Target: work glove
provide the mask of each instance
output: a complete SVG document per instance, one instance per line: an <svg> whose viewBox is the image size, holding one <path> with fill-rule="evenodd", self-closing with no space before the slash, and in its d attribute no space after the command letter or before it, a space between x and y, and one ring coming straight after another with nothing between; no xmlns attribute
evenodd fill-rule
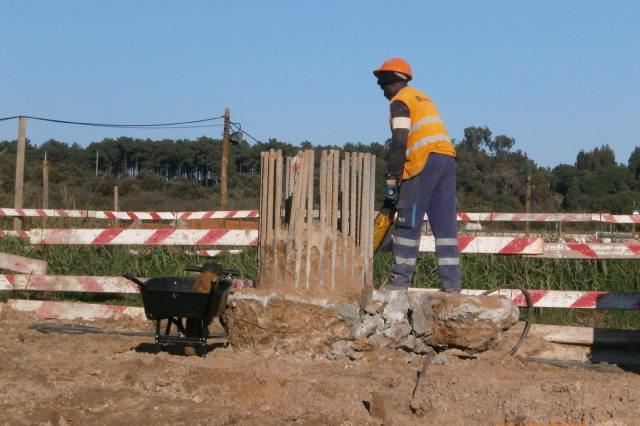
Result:
<svg viewBox="0 0 640 426"><path fill-rule="evenodd" d="M393 179L394 180L387 180L383 188L384 198L384 205L387 206L394 207L397 203L399 199L400 185L397 180Z"/></svg>

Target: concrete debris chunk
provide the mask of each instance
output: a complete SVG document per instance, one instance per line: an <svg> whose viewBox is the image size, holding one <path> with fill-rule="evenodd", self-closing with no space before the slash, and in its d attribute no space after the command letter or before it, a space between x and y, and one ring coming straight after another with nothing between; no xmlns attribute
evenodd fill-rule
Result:
<svg viewBox="0 0 640 426"><path fill-rule="evenodd" d="M384 322L382 318L378 315L374 316L366 315L357 330L356 337L360 337L362 336L366 337L370 336L375 333L384 326Z"/></svg>
<svg viewBox="0 0 640 426"><path fill-rule="evenodd" d="M408 295L410 308L409 317L410 322L413 328L413 333L419 337L430 335L432 331L427 320L427 314L431 314L430 306L427 301L428 295L426 292L416 292L412 291L407 293Z"/></svg>
<svg viewBox="0 0 640 426"><path fill-rule="evenodd" d="M506 299L489 296L465 296L457 294L434 293L429 300L430 307L433 311L433 315L430 320L433 331L426 341L432 346L459 348L472 353L486 350L495 346L501 337L501 331L506 330L517 323L519 315L518 308Z"/></svg>
<svg viewBox="0 0 640 426"><path fill-rule="evenodd" d="M382 334L397 341L402 339L410 334L412 330L411 326L407 320L404 321L392 323L382 331Z"/></svg>
<svg viewBox="0 0 640 426"><path fill-rule="evenodd" d="M409 299L406 291L391 291L389 295L389 300L383 310L383 316L386 323L401 323L407 321L407 313L409 309Z"/></svg>

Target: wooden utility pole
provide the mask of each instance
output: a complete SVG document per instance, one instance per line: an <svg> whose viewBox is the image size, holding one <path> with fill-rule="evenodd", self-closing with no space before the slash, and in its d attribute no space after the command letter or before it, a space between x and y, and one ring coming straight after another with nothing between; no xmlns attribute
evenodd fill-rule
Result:
<svg viewBox="0 0 640 426"><path fill-rule="evenodd" d="M119 197L118 186L114 186L113 191L114 189L113 195L114 193L114 211L117 212L119 211ZM116 217L115 223L117 224L120 222L119 221Z"/></svg>
<svg viewBox="0 0 640 426"><path fill-rule="evenodd" d="M21 116L19 120L17 146L16 169L15 172L15 185L14 208L17 209L22 209L23 197L24 169L26 134L26 118ZM14 220L14 230L18 232L21 231L22 222L20 218L16 217Z"/></svg>
<svg viewBox="0 0 640 426"><path fill-rule="evenodd" d="M220 207L224 211L227 207L227 174L229 151L229 141L230 119L230 112L229 108L225 108L224 117L223 137L222 146L221 171Z"/></svg>
<svg viewBox="0 0 640 426"><path fill-rule="evenodd" d="M48 164L47 155L45 151L42 170L43 176L43 190L42 209L48 209L48 203L49 199L48 195L49 187L49 179ZM42 221L42 228L46 228L46 216L43 216Z"/></svg>
<svg viewBox="0 0 640 426"><path fill-rule="evenodd" d="M531 209L531 200L532 184L531 175L527 175L526 197L525 202L525 210L527 215L530 213ZM525 226L525 235L529 237L530 225L529 221L526 221Z"/></svg>

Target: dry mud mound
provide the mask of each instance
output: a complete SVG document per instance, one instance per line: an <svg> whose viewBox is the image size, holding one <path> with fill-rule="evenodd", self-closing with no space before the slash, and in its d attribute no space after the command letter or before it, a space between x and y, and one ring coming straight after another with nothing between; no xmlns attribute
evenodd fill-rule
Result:
<svg viewBox="0 0 640 426"><path fill-rule="evenodd" d="M261 290L236 292L230 299L222 320L232 345L242 349L250 349L263 355L285 353L290 354L305 353L311 356L328 356L331 360L346 356L352 358L366 356L362 353L391 349L398 349L411 359L448 348L459 348L471 353L482 351L493 347L501 340L503 332L518 322L518 309L507 300L494 297L451 295L444 293L385 292L377 291L364 300L335 302L327 299L311 298L302 294L282 294Z"/></svg>

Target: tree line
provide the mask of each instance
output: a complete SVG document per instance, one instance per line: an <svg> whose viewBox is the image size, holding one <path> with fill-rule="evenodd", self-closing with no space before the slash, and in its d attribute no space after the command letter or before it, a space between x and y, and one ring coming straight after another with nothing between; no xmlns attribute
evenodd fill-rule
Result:
<svg viewBox="0 0 640 426"><path fill-rule="evenodd" d="M119 186L122 210L207 210L217 208L222 140L202 136L194 140L107 138L84 147L51 139L37 146L27 141L25 167L25 207L41 207L42 183L42 164L45 154L49 165L50 208L112 209L113 186ZM524 211L529 178L531 210L555 212L598 211L616 213L629 213L640 207L640 147L636 147L626 163L618 163L610 146L605 145L577 153L574 164L561 164L552 168L539 166L523 152L515 148L516 139L505 135L494 136L488 127L470 127L464 130L464 137L455 143L458 154L458 197L460 211ZM389 153L383 143L347 143L342 146L315 146L309 142L293 145L273 138L265 142L250 144L244 140L232 145L228 170L229 180L230 208L258 208L259 193L260 152L270 149L281 149L285 155L294 155L299 149L326 149L331 148L371 153L377 156L377 181L381 185ZM16 141L0 141L0 200L3 206L13 206Z"/></svg>

